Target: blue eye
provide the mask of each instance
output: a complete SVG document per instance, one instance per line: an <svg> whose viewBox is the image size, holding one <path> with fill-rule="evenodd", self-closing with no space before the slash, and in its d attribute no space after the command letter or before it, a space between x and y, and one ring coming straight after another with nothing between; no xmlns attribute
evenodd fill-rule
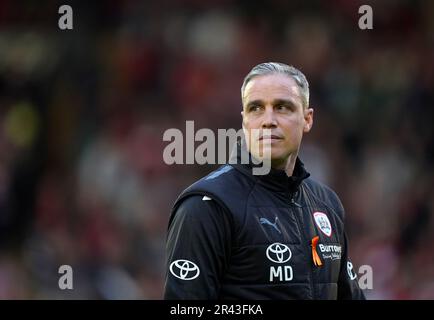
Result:
<svg viewBox="0 0 434 320"><path fill-rule="evenodd" d="M285 104L281 104L276 106L276 110L283 112L289 112L294 110L294 108L290 105Z"/></svg>
<svg viewBox="0 0 434 320"><path fill-rule="evenodd" d="M249 110L249 111L254 112L259 110L260 108L260 106L256 105L254 105L250 107Z"/></svg>

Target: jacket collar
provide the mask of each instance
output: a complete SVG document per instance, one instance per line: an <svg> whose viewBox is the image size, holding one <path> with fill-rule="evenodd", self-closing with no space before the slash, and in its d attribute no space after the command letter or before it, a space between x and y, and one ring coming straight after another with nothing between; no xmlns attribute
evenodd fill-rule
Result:
<svg viewBox="0 0 434 320"><path fill-rule="evenodd" d="M270 172L265 175L253 175L252 169L255 167L260 167L263 165L253 163L252 158L253 156L247 150L245 140L241 139L234 147L231 154L229 163L236 169L257 180L258 183L273 191L293 193L297 191L302 181L311 175L307 172L301 160L297 157L292 176L288 177L285 171L271 168ZM248 163L241 163L243 159L248 159Z"/></svg>

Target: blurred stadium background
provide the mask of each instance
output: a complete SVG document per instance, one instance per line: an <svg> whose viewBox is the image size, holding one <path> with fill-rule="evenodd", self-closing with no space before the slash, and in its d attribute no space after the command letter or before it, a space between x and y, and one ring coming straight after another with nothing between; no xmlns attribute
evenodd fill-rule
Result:
<svg viewBox="0 0 434 320"><path fill-rule="evenodd" d="M310 81L312 105L315 109L315 124L312 132L305 138L301 156L311 174L335 188L345 205L353 263L372 265L374 273L374 290L367 291L367 297L373 299L434 299L434 136L433 132L434 108L434 1L295 1L275 0L266 2L221 0L99 1L22 1L0 0L0 299L160 299L162 295L166 227L172 203L182 189L215 167L192 165L167 166L163 162L163 131L173 127L185 130L185 120L194 120L196 128L240 128L240 87L244 76L255 64L266 61L282 61L299 67ZM74 272L74 290L59 290L57 269L64 264L72 265ZM358 6L370 3L374 14L374 29L363 31L358 28ZM75 29L61 32L58 27L60 4L72 5Z"/></svg>

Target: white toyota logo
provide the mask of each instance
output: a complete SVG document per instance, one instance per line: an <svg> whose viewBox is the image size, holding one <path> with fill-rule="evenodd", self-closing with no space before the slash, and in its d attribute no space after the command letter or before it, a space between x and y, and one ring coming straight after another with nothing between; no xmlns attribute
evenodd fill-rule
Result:
<svg viewBox="0 0 434 320"><path fill-rule="evenodd" d="M269 260L276 263L284 263L291 259L292 255L292 253L290 249L287 245L279 243L274 243L269 246L268 247L266 251L266 255Z"/></svg>
<svg viewBox="0 0 434 320"><path fill-rule="evenodd" d="M170 264L170 265L169 269L172 274L173 275L178 278L182 280L192 280L198 277L200 273L199 267L194 263L188 260L182 259L174 261Z"/></svg>

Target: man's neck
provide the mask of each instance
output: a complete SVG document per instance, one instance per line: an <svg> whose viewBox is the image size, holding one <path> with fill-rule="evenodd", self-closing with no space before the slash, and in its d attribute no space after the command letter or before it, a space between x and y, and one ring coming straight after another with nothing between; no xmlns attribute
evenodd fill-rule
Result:
<svg viewBox="0 0 434 320"><path fill-rule="evenodd" d="M296 161L298 154L296 153L294 154L290 154L286 161L280 163L272 164L273 169L284 170L289 178L291 175L292 177L295 166Z"/></svg>

